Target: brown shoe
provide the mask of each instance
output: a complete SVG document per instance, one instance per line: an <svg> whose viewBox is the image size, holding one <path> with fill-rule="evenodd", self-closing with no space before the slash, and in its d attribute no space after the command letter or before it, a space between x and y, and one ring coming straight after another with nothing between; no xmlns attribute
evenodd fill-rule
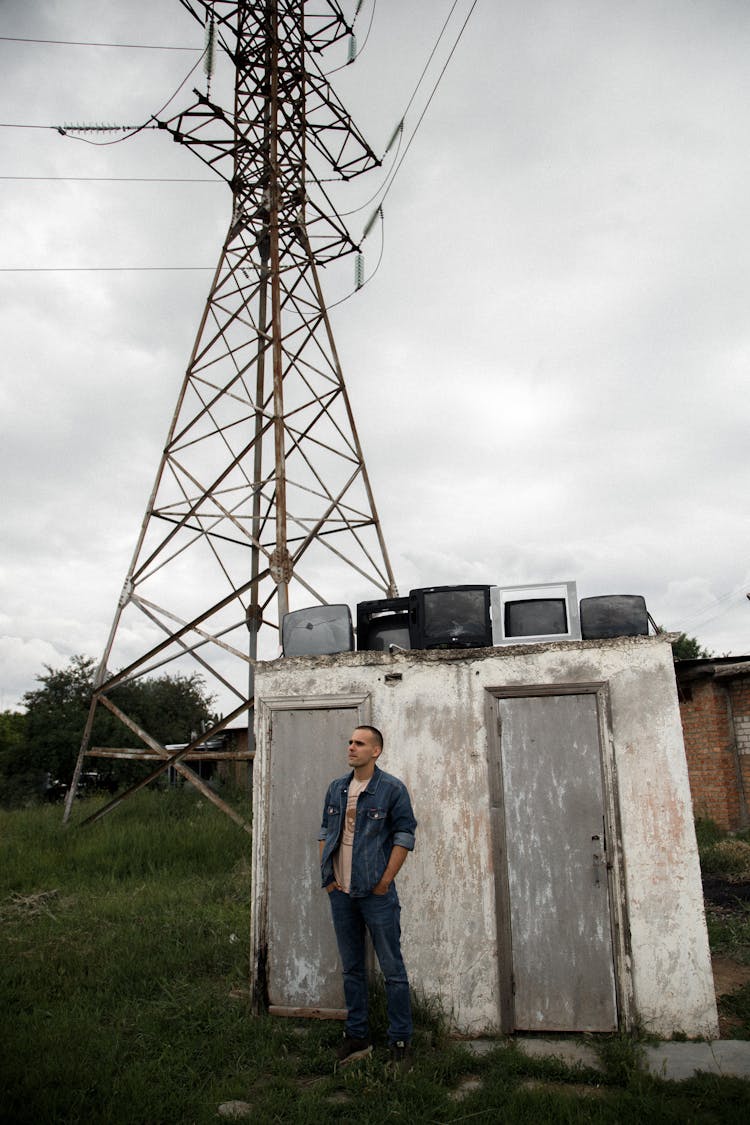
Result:
<svg viewBox="0 0 750 1125"><path fill-rule="evenodd" d="M368 1056L372 1055L372 1046L368 1039L358 1039L345 1035L343 1041L336 1049L335 1053L338 1064L342 1066Z"/></svg>

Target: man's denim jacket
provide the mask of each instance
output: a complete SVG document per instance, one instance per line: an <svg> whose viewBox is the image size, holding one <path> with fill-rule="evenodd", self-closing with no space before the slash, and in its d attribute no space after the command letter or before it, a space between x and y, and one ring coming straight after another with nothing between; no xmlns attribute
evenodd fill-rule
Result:
<svg viewBox="0 0 750 1125"><path fill-rule="evenodd" d="M362 897L369 894L382 877L394 845L399 845L410 851L414 849L416 824L407 788L400 780L375 766L373 775L358 798L353 849L350 897ZM326 887L334 881L333 856L339 845L346 812L348 788L353 776L352 772L333 781L327 789L318 841L325 841L321 859L322 886Z"/></svg>

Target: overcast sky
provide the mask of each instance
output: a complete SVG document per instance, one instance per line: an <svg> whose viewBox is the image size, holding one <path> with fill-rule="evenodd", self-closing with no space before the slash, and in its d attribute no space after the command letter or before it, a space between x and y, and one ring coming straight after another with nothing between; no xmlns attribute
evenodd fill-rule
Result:
<svg viewBox="0 0 750 1125"><path fill-rule="evenodd" d="M745 0L480 0L384 204L384 256L369 284L333 311L334 330L399 588L454 582L512 583L576 579L579 594L642 593L659 624L690 633L716 653L750 653L750 538L747 465L750 344L750 66L750 7ZM61 668L73 653L100 655L133 548L231 208L228 190L216 183L99 182L51 177L206 177L201 163L159 131L100 147L44 129L6 127L84 123L139 124L161 108L199 57L194 53L1 41L0 300L3 495L0 615L0 708L15 707L45 663ZM359 62L335 77L337 89L375 150L384 151L452 4L451 0L377 0L373 28ZM19 38L203 47L202 30L175 0L2 0L0 35ZM405 123L409 137L472 0L458 0L445 43ZM353 265L323 277L331 303L353 288ZM374 273L380 251L380 229L366 240L366 274ZM381 181L351 185L351 208L360 207ZM366 207L350 219L357 238L370 214ZM188 104L199 69L172 105ZM365 28L374 0L366 0L360 25Z"/></svg>

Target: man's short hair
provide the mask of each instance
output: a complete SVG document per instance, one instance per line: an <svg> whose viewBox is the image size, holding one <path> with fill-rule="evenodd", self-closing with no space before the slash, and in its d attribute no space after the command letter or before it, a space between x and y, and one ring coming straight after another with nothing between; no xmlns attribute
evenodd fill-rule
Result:
<svg viewBox="0 0 750 1125"><path fill-rule="evenodd" d="M374 736L376 743L381 750L383 749L383 736L380 730L372 725L359 724L356 729L368 731Z"/></svg>

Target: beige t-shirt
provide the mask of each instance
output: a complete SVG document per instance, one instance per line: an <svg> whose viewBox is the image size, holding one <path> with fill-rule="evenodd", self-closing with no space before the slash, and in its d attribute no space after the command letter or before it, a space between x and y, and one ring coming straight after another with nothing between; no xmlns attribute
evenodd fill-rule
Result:
<svg viewBox="0 0 750 1125"><path fill-rule="evenodd" d="M367 786L368 780L357 781L353 778L349 785L345 820L339 846L333 857L334 876L342 891L349 894L351 878L353 845L356 823L356 815L357 801L360 794Z"/></svg>

